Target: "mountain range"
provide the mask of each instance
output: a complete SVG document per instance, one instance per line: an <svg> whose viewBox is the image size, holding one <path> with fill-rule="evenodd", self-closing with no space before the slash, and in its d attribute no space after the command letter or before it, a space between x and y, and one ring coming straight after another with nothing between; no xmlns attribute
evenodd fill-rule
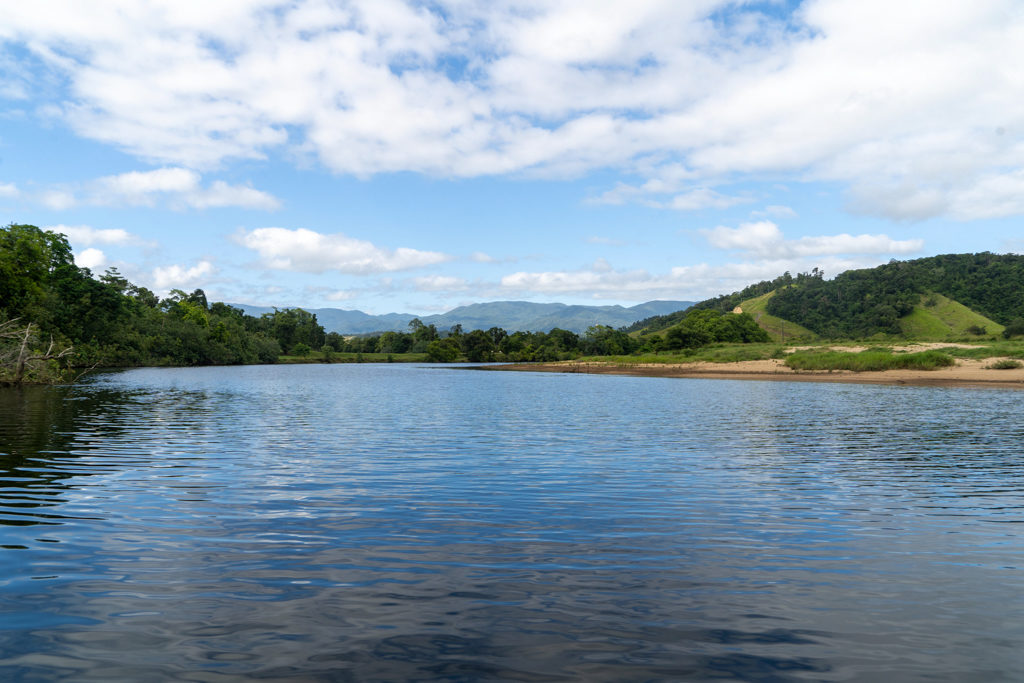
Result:
<svg viewBox="0 0 1024 683"><path fill-rule="evenodd" d="M408 313L368 314L361 311L330 308L309 308L326 331L344 334L361 334L390 331L408 331L408 323L416 317L427 325L433 324L442 332L460 323L465 331L498 327L510 332L519 331L548 332L555 327L579 333L594 325L606 325L617 329L652 316L664 315L690 307L694 302L655 300L629 307L614 305L601 306L571 305L559 303L538 303L522 301L501 301L472 304L458 307L443 314L417 315ZM264 313L272 312L275 308L240 304L230 304L257 318Z"/></svg>

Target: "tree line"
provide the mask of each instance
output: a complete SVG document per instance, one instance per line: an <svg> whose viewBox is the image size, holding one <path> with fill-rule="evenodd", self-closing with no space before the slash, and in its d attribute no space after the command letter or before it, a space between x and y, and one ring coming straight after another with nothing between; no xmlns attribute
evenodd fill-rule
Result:
<svg viewBox="0 0 1024 683"><path fill-rule="evenodd" d="M148 289L131 283L114 268L95 278L90 270L76 265L66 236L29 225L10 225L0 229L0 323L7 323L11 334L17 327L24 347L31 338L37 348L52 343L63 349L73 348L73 354L65 354L63 361L79 367L102 366L201 365L275 362L281 354L301 344L320 349L326 337L315 316L301 309L276 310L257 318L222 303L209 304L201 288L189 293L175 289L162 299ZM7 352L15 336L5 336ZM36 353L28 350L22 356Z"/></svg>
<svg viewBox="0 0 1024 683"><path fill-rule="evenodd" d="M0 381L21 380L26 371L53 377L63 367L181 366L274 363L283 355L309 356L314 352L328 362L334 354L417 354L433 362L554 361L587 356L614 356L692 348L715 342L768 341L768 335L747 315L735 315L716 310L694 311L683 316L666 334L638 338L624 330L596 324L582 335L558 327L547 332L509 331L499 328L465 331L460 324L443 331L414 318L407 332L384 332L376 335L348 336L325 331L314 314L299 308L289 308L255 317L222 302L209 303L202 288L191 292L175 289L162 298L147 288L131 283L113 267L98 276L76 264L66 236L29 225L12 224L0 230Z"/></svg>

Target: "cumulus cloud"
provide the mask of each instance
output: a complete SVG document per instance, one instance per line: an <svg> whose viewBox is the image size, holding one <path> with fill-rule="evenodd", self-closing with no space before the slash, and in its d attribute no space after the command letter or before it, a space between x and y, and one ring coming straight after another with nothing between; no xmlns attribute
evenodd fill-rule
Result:
<svg viewBox="0 0 1024 683"><path fill-rule="evenodd" d="M787 240L777 225L769 220L741 224L735 228L720 226L703 232L710 245L722 249L746 252L753 258L786 259L827 255L890 254L907 254L919 251L925 246L922 239L895 240L885 235L855 235L843 234L824 236L807 236L794 240Z"/></svg>
<svg viewBox="0 0 1024 683"><path fill-rule="evenodd" d="M102 4L66 1L54 3L0 3L0 40L30 56L17 63L17 91L34 88L76 132L173 169L160 180L189 182L182 168L211 169L231 159L260 159L271 153L311 155L336 172L361 175L404 170L451 176L518 173L573 174L611 167L637 176L594 200L609 203L638 201L680 210L723 208L746 200L721 188L768 174L793 180L829 180L850 188L852 207L897 219L939 215L966 220L1024 212L1012 193L1024 164L1024 83L1009 65L1024 62L1024 15L1017 0L917 2L808 0L787 11L727 0L600 2L510 0L492 3L441 0L435 3L365 0L331 4L313 0L213 3L116 1ZM274 200L250 188L214 185L186 205L271 207ZM171 189L130 194L141 199Z"/></svg>
<svg viewBox="0 0 1024 683"><path fill-rule="evenodd" d="M166 291L172 289L190 289L201 285L217 271L211 261L203 260L190 267L186 267L178 264L158 267L152 271L152 281L157 291Z"/></svg>
<svg viewBox="0 0 1024 683"><path fill-rule="evenodd" d="M324 234L306 229L292 229L269 227L239 232L234 238L237 243L258 253L265 267L276 270L285 270L319 274L329 271L361 275L414 269L451 260L450 256L443 253L406 248L388 249L377 246L370 242L349 237L343 234Z"/></svg>
<svg viewBox="0 0 1024 683"><path fill-rule="evenodd" d="M48 230L65 235L69 241L76 245L87 247L97 244L108 245L137 245L146 244L139 237L122 229L97 229L86 225L72 226L58 224L45 228Z"/></svg>
<svg viewBox="0 0 1024 683"><path fill-rule="evenodd" d="M107 258L103 251L94 248L85 249L75 257L76 265L94 270L103 267L107 262Z"/></svg>
<svg viewBox="0 0 1024 683"><path fill-rule="evenodd" d="M204 187L200 173L184 168L174 167L145 171L133 171L99 178L86 182L43 189L29 196L43 205L54 210L64 210L80 206L130 207L139 206L167 206L173 209L234 207L271 211L280 207L281 202L271 194L255 189L248 185L232 185L219 179Z"/></svg>
<svg viewBox="0 0 1024 683"><path fill-rule="evenodd" d="M230 185L222 180L215 181L208 187L202 187L200 173L183 168L163 168L150 171L134 171L100 178L84 187L84 203L107 206L154 206L161 202L177 208L238 207L252 209L272 210L280 207L280 201L271 195L245 185Z"/></svg>

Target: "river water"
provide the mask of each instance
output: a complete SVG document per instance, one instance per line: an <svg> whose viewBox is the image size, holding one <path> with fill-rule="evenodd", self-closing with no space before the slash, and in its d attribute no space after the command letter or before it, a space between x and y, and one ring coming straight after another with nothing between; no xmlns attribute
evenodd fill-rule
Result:
<svg viewBox="0 0 1024 683"><path fill-rule="evenodd" d="M1020 394L1013 391L483 372L441 367L379 364L134 370L94 376L78 386L0 390L0 681L493 680L1024 681L1024 436Z"/></svg>

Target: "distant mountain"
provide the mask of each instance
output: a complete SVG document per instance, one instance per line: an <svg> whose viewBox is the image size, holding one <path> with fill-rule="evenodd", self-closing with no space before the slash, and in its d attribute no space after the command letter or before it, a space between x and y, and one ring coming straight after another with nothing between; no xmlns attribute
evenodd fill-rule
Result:
<svg viewBox="0 0 1024 683"><path fill-rule="evenodd" d="M371 315L358 310L349 310L330 308L306 308L306 310L316 315L318 321L327 332L338 332L344 334L363 334L372 332L395 331L407 331L408 322L417 316L413 314L403 313L392 313L381 315ZM255 306L244 304L229 304L243 310L246 314L258 317L263 314L273 312L274 307Z"/></svg>
<svg viewBox="0 0 1024 683"><path fill-rule="evenodd" d="M326 331L344 334L360 334L389 331L407 331L409 321L418 316L425 324L433 324L442 332L460 323L466 331L499 327L511 332L522 330L547 332L556 327L581 333L592 325L605 325L616 328L629 325L642 318L670 313L691 307L692 301L651 301L630 307L569 305L560 303L538 303L519 301L499 301L462 306L442 314L419 316L407 313L391 313L383 315L370 315L361 311L329 308L305 309L314 314ZM273 308L232 303L250 315L258 316L267 312L273 312Z"/></svg>

